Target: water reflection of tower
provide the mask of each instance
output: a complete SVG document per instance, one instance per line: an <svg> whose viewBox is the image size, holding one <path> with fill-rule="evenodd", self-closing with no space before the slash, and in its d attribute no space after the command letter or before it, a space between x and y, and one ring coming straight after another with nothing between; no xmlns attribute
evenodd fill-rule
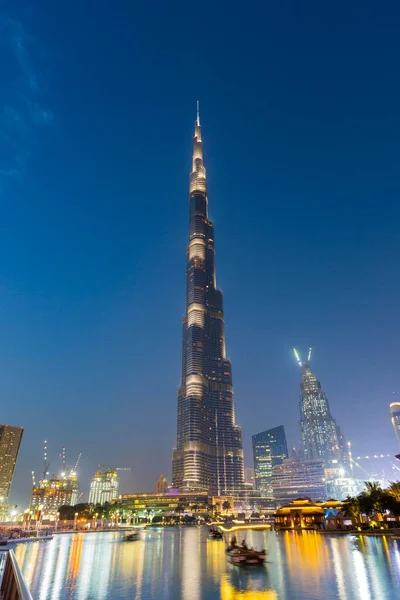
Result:
<svg viewBox="0 0 400 600"><path fill-rule="evenodd" d="M201 560L200 551L201 547L200 540L201 530L196 528L186 528L181 532L184 536L184 544L185 550L182 559L182 600L200 600L201 582Z"/></svg>

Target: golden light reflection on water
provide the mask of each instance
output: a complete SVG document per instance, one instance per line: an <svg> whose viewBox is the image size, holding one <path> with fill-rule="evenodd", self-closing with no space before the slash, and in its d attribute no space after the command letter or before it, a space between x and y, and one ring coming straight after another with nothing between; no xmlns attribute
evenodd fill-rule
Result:
<svg viewBox="0 0 400 600"><path fill-rule="evenodd" d="M226 568L226 555L225 544L223 541L217 540L207 539L206 558L207 571L212 575L214 581L219 582L222 574Z"/></svg>
<svg viewBox="0 0 400 600"><path fill-rule="evenodd" d="M67 570L67 578L72 581L76 581L79 575L81 559L83 542L84 538L84 534L78 533L73 537L71 544L69 560Z"/></svg>
<svg viewBox="0 0 400 600"><path fill-rule="evenodd" d="M277 592L271 589L262 590L248 589L249 590L239 589L231 584L227 575L224 575L221 580L220 589L220 600L278 600Z"/></svg>
<svg viewBox="0 0 400 600"><path fill-rule="evenodd" d="M321 580L332 567L329 561L329 553L327 545L322 535L315 532L287 531L282 533L288 569L290 576L300 582L302 586L306 588L312 582L313 589L322 597Z"/></svg>

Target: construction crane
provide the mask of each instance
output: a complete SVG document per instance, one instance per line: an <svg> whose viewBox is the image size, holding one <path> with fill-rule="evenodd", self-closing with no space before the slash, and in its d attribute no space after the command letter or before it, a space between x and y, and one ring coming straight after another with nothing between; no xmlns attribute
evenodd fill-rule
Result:
<svg viewBox="0 0 400 600"><path fill-rule="evenodd" d="M98 467L101 468L105 468L110 470L123 471L131 471L131 468L121 467L111 467L110 465L102 464L98 464Z"/></svg>
<svg viewBox="0 0 400 600"><path fill-rule="evenodd" d="M44 462L43 479L46 479L46 477L49 473L50 463L48 460L47 447L47 440L44 440Z"/></svg>
<svg viewBox="0 0 400 600"><path fill-rule="evenodd" d="M393 456L390 454L374 454L376 455L370 455L360 456L354 457L358 460L373 459L387 458Z"/></svg>
<svg viewBox="0 0 400 600"><path fill-rule="evenodd" d="M78 456L77 460L75 464L74 470L76 471L78 467L82 454L81 451Z"/></svg>
<svg viewBox="0 0 400 600"><path fill-rule="evenodd" d="M63 445L62 450L59 456L61 460L62 464L62 470L65 474L66 466L66 447L64 446Z"/></svg>

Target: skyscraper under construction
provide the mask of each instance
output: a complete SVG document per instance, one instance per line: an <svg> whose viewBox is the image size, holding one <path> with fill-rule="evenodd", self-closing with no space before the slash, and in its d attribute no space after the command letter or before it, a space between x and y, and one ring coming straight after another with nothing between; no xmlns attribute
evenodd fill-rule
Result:
<svg viewBox="0 0 400 600"><path fill-rule="evenodd" d="M231 364L226 356L222 292L216 287L214 236L214 227L208 216L208 203L206 179L206 170L203 163L203 148L199 112L197 108L193 146L193 158L189 194L189 242L187 258L186 313L183 319L182 378L178 393L177 443L173 453L173 486L186 491L205 490L214 495L222 495L243 489L244 479L242 440L241 429L235 423Z"/></svg>
<svg viewBox="0 0 400 600"><path fill-rule="evenodd" d="M347 465L347 450L343 436L331 413L328 399L310 366L311 351L310 349L307 361L303 364L295 350L295 354L301 369L302 378L300 386L301 390L300 401L300 425L302 446L305 460L322 460L326 469L336 469Z"/></svg>

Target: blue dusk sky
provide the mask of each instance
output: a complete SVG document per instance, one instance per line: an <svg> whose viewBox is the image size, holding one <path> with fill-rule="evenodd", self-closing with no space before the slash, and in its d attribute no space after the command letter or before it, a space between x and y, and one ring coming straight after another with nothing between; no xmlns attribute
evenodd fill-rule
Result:
<svg viewBox="0 0 400 600"><path fill-rule="evenodd" d="M232 359L237 422L243 427L246 465L252 465L251 434L283 423L290 446L299 444L299 373L291 348L314 348L313 366L330 400L332 412L357 454L397 452L389 417L389 402L400 397L399 365L400 151L399 3L395 2L224 2L136 2L129 0L3 0L0 10L1 93L0 184L1 203L0 390L2 400L0 421L26 427L11 498L20 505L28 503L32 469L41 472L43 439L48 439L52 473L60 470L58 454L65 443L70 464L82 452L81 479L84 492L97 463L133 468L122 474L122 491L152 491L159 473L171 474L171 454L176 432L176 393L181 367L181 324L185 295L185 255L188 232L188 182L196 101L200 100L211 219L215 222L218 284L224 292L228 356Z"/></svg>

